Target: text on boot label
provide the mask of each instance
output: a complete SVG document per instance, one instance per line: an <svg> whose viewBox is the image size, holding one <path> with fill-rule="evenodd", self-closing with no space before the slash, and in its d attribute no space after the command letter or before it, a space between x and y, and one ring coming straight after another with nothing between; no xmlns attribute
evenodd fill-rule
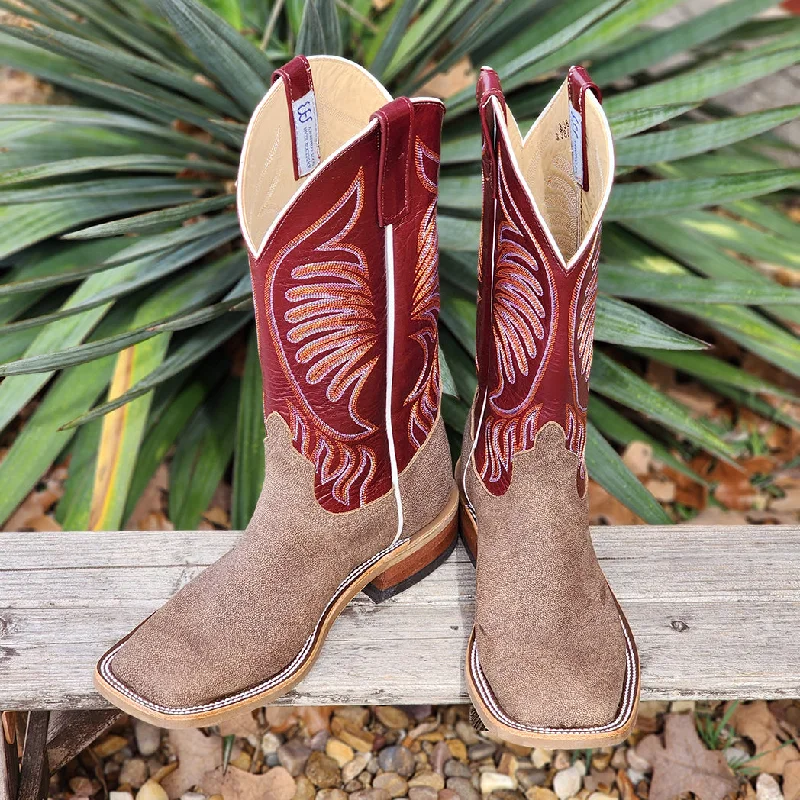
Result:
<svg viewBox="0 0 800 800"><path fill-rule="evenodd" d="M582 186L584 181L583 177L584 173L583 154L583 139L582 134L583 124L582 115L570 101L569 106L569 122L572 157L572 166L573 176L577 183Z"/></svg>
<svg viewBox="0 0 800 800"><path fill-rule="evenodd" d="M318 121L315 94L313 89L292 102L292 114L294 127L296 148L296 165L298 177L302 177L309 174L320 164Z"/></svg>

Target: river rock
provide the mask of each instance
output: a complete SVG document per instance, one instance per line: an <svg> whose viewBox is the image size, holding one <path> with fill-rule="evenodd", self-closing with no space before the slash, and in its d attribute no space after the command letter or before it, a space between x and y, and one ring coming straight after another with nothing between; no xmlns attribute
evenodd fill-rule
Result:
<svg viewBox="0 0 800 800"><path fill-rule="evenodd" d="M372 787L385 790L391 798L396 798L404 796L408 790L408 784L405 779L398 774L393 772L386 772L376 776L372 782Z"/></svg>
<svg viewBox="0 0 800 800"><path fill-rule="evenodd" d="M386 772L394 772L404 777L408 777L414 774L416 767L416 761L412 752L407 748L401 745L397 745L383 748L378 755L378 764L380 768Z"/></svg>
<svg viewBox="0 0 800 800"><path fill-rule="evenodd" d="M341 779L341 774L337 762L326 754L315 751L311 753L305 766L305 775L316 787L324 789L337 787Z"/></svg>
<svg viewBox="0 0 800 800"><path fill-rule="evenodd" d="M281 745L277 750L277 757L280 764L294 777L300 776L305 768L306 763L312 751L309 747L299 740L293 739Z"/></svg>

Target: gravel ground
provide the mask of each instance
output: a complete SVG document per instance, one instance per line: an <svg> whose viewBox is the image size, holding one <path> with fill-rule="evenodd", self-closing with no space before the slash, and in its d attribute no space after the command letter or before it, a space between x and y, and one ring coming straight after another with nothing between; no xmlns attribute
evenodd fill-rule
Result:
<svg viewBox="0 0 800 800"><path fill-rule="evenodd" d="M725 704L682 702L643 702L636 732L621 746L591 751L551 751L504 744L476 731L469 721L469 706L343 707L272 707L244 713L216 728L167 732L125 717L96 743L52 777L49 794L53 800L329 800L597 800L670 800L674 797L722 800L726 797L754 800L800 800L800 754L794 744L800 719L800 700Z"/></svg>

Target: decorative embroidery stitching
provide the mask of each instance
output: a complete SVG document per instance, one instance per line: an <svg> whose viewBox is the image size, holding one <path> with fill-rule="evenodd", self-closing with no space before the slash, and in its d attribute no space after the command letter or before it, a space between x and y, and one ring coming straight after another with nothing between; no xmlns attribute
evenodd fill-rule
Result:
<svg viewBox="0 0 800 800"><path fill-rule="evenodd" d="M491 288L492 363L488 367L483 383L488 395L481 428L476 433L475 466L484 484L492 494L503 495L510 482L514 454L532 448L537 431L547 422L555 421L564 429L567 448L579 458L576 480L579 495L584 495L586 484L585 453L586 423L597 291L597 263L599 252L599 227L593 234L584 258L569 272L552 262L515 202L509 181L503 150L497 153L497 228L493 284ZM559 370L569 369L569 377L562 382L555 376L548 377L547 369L555 351ZM570 308L566 328L559 328L559 307Z"/></svg>
<svg viewBox="0 0 800 800"><path fill-rule="evenodd" d="M429 177L427 170L428 164L437 174L439 166L439 157L418 138L415 142L416 156L415 161L417 175L422 185L434 196L426 210L419 228L417 246L418 255L414 275L414 284L412 298L411 319L422 326L410 336L422 349L423 367L413 388L404 401L405 405L411 405L408 423L408 438L414 449L419 449L432 429L438 414L440 395L440 382L437 323L440 305L438 273L438 236L436 224L437 194L436 182Z"/></svg>
<svg viewBox="0 0 800 800"><path fill-rule="evenodd" d="M360 169L349 188L329 211L280 250L270 265L265 284L265 300L270 331L282 371L293 393L285 401L295 447L316 466L317 493L323 507L333 510L347 510L373 499L373 486L378 460L374 449L364 442L380 427L360 409L360 394L382 356L367 261L362 249L345 241L361 216L364 202L364 169ZM336 229L312 250L320 258L291 267L291 286L282 294L289 307L280 320L275 314L276 279L290 256L330 223ZM308 390L316 386L323 387L327 402L346 404L347 415L338 414L335 428L326 409L317 408Z"/></svg>
<svg viewBox="0 0 800 800"><path fill-rule="evenodd" d="M476 451L476 465L485 485L495 494L502 494L510 481L511 464L514 454L530 447L539 426L541 404L536 402L536 393L546 370L552 352L558 320L558 301L553 274L542 251L538 248L535 256L525 244L535 240L515 203L508 186L503 157L498 154L498 229L492 292L492 327L494 362L488 374L488 401L482 429L478 434L483 439Z"/></svg>

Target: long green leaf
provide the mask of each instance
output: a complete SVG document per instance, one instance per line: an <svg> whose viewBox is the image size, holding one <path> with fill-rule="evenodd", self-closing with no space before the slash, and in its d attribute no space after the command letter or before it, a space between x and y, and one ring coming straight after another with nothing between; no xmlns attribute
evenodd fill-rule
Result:
<svg viewBox="0 0 800 800"><path fill-rule="evenodd" d="M672 104L701 102L777 72L796 63L800 55L800 49L795 47L741 61L725 60L679 74L673 77L616 95L605 101L606 112L610 114L633 109Z"/></svg>
<svg viewBox="0 0 800 800"><path fill-rule="evenodd" d="M581 59L616 41L620 40L640 25L677 4L678 0L628 0L593 25L552 53L526 68L518 77L528 79L545 74Z"/></svg>
<svg viewBox="0 0 800 800"><path fill-rule="evenodd" d="M594 335L596 340L630 346L648 346L672 350L701 350L707 346L702 342L681 332L641 310L618 299L601 294L597 299L595 328ZM644 341L652 344L645 345Z"/></svg>
<svg viewBox="0 0 800 800"><path fill-rule="evenodd" d="M744 391L732 385L703 379L703 381L715 392L734 401L737 405L749 408L765 419L770 420L789 428L800 430L800 422L792 414L775 407L764 398L752 393Z"/></svg>
<svg viewBox="0 0 800 800"><path fill-rule="evenodd" d="M252 314L237 313L218 319L207 325L193 338L186 341L160 365L139 381L129 390L117 397L72 420L63 426L66 429L80 425L103 416L145 395L165 381L196 363L225 341L248 322Z"/></svg>
<svg viewBox="0 0 800 800"><path fill-rule="evenodd" d="M610 11L622 4L622 0L606 0L602 3L595 0L574 0L573 2L557 4L530 32L526 31L520 41L513 40L493 56L493 61L507 91L525 83L534 73L532 69L556 51L562 52L564 47ZM454 112L462 109L471 100L468 90L463 90L448 105ZM524 41L525 48L520 48Z"/></svg>
<svg viewBox="0 0 800 800"><path fill-rule="evenodd" d="M397 0L398 9L394 14L391 24L385 34L378 50L369 65L370 71L380 80L400 45L404 35L417 8L419 0Z"/></svg>
<svg viewBox="0 0 800 800"><path fill-rule="evenodd" d="M681 115L695 108L696 104L688 103L643 108L620 112L609 116L608 120L615 142L619 142L627 137L656 126Z"/></svg>
<svg viewBox="0 0 800 800"><path fill-rule="evenodd" d="M65 237L71 239L81 239L96 238L126 234L152 232L172 223L181 222L199 215L224 208L235 202L235 195L225 194L172 207L96 225L73 232Z"/></svg>
<svg viewBox="0 0 800 800"><path fill-rule="evenodd" d="M209 118L206 110L196 104L181 99L173 94L168 101L158 92L158 96L95 76L92 72L73 61L15 40L0 29L0 49L5 65L34 74L42 79L75 92L96 98L112 106L120 107L161 123L172 124L177 117L199 127L215 136L223 142L239 148L243 139L243 133L238 133L230 125Z"/></svg>
<svg viewBox="0 0 800 800"><path fill-rule="evenodd" d="M246 527L255 508L264 482L264 445L265 431L262 380L256 332L254 327L248 340L247 352L239 397L233 471L231 513L232 528L240 530Z"/></svg>
<svg viewBox="0 0 800 800"><path fill-rule="evenodd" d="M296 44L296 53L309 55L321 54L340 55L343 46L341 30L334 0L306 0Z"/></svg>
<svg viewBox="0 0 800 800"><path fill-rule="evenodd" d="M800 269L800 256L796 242L784 240L772 232L765 232L731 219L708 212L693 212L681 215L674 220L678 225L700 232L718 245L754 259L776 265L786 266L792 269Z"/></svg>
<svg viewBox="0 0 800 800"><path fill-rule="evenodd" d="M754 199L748 199L735 202L727 206L727 210L759 226L764 230L775 233L788 240L800 245L800 227L782 211L776 209L764 202Z"/></svg>
<svg viewBox="0 0 800 800"><path fill-rule="evenodd" d="M261 75L256 72L248 61L216 32L227 24L215 15L215 26L210 25L199 9L200 4L192 0L151 0L161 13L169 19L178 33L211 76L234 98L242 109L249 113L258 103L266 92L268 85Z"/></svg>
<svg viewBox="0 0 800 800"><path fill-rule="evenodd" d="M110 265L122 263L154 253L162 252L170 248L219 233L234 239L238 231L238 221L235 214L221 214L193 224L179 227L169 231L144 237L133 239L133 243L105 262Z"/></svg>
<svg viewBox="0 0 800 800"><path fill-rule="evenodd" d="M235 168L231 165L209 160L197 161L154 154L138 154L131 156L110 156L77 158L8 171L0 174L0 186L7 186L47 178L104 170L134 172L140 171L173 173L186 169L195 169L231 177L236 174Z"/></svg>
<svg viewBox="0 0 800 800"><path fill-rule="evenodd" d="M31 188L0 190L0 206L5 206L62 200L79 201L84 198L102 198L150 194L156 198L163 197L164 193L190 188L185 181L173 178L134 177L128 178L105 179L47 183ZM208 182L192 181L192 186L195 191L217 188L217 184Z"/></svg>
<svg viewBox="0 0 800 800"><path fill-rule="evenodd" d="M800 184L800 169L776 169L759 172L690 179L673 179L622 184L615 187L605 215L608 220L635 218L647 216L665 216L675 211L731 202L740 199L766 194Z"/></svg>
<svg viewBox="0 0 800 800"><path fill-rule="evenodd" d="M227 239L222 232L156 255L135 260L135 271L131 272L130 264L126 262L125 279L111 284L104 285L96 291L82 296L80 300L49 313L31 317L0 327L0 334L53 324L57 321L78 315L131 293L168 276L217 247ZM240 277L242 272L232 269L214 275L205 288L213 292L221 292ZM241 263L241 256L237 254L226 262L236 264L237 260ZM115 276L120 266L103 272ZM207 274L210 264L202 269L202 274Z"/></svg>
<svg viewBox="0 0 800 800"><path fill-rule="evenodd" d="M137 457L123 517L127 519L133 513L135 506L158 467L163 463L170 449L185 429L195 412L208 395L218 384L225 370L225 364L217 358L197 369L195 375L167 405L163 412L146 433ZM100 424L100 419L79 428L79 434L84 430Z"/></svg>
<svg viewBox="0 0 800 800"><path fill-rule="evenodd" d="M800 304L800 290L786 288L777 284L760 284L739 280L711 280L687 274L670 275L647 272L634 267L602 263L599 270L599 284L601 290L617 297L641 300L669 307L677 303L720 303L742 305L782 304Z"/></svg>
<svg viewBox="0 0 800 800"><path fill-rule="evenodd" d="M697 317L710 326L761 357L792 374L800 377L800 343L796 336L779 327L753 310L732 305L696 304L675 304L675 310ZM604 250L608 257L619 262L626 262L642 270L656 273L680 275L686 273L687 269L660 252L654 250L646 244L612 225L605 228L604 241ZM666 233L665 247L676 243L674 235L670 236L668 229ZM661 227L667 228L667 220L662 218L657 227L660 237L664 232ZM712 268L705 264L707 274L712 274ZM637 228L646 220L637 221ZM786 310L792 306L780 306Z"/></svg>
<svg viewBox="0 0 800 800"><path fill-rule="evenodd" d="M725 252L711 239L705 233L677 223L670 218L655 219L650 217L644 217L636 220L626 220L625 226L649 242L653 243L663 252L671 255L698 272L714 279L746 281L758 286L774 287L775 284L770 277L760 272L745 262ZM764 307L770 314L793 323L800 323L800 310L790 305L770 305Z"/></svg>
<svg viewBox="0 0 800 800"><path fill-rule="evenodd" d="M591 422L587 422L586 462L589 473L594 480L646 522L652 524L671 524L671 519L655 499L627 467L619 456L598 431Z"/></svg>
<svg viewBox="0 0 800 800"><path fill-rule="evenodd" d="M142 210L181 203L192 199L191 191L181 191L176 190L157 195L148 192L141 194L136 193L124 196L95 198L68 199L15 206L0 207L0 228L4 232L0 244L0 259L5 258L49 237L62 233L92 220L103 219Z"/></svg>
<svg viewBox="0 0 800 800"><path fill-rule="evenodd" d="M195 2L190 5L193 10L219 38L232 48L249 66L256 74L260 75L266 85L270 84L274 67L267 56L245 36L241 35L240 32L223 20L202 2ZM255 1L254 7L259 8L262 4ZM241 6L246 0L237 0Z"/></svg>
<svg viewBox="0 0 800 800"><path fill-rule="evenodd" d="M683 158L746 139L790 121L800 115L800 105L792 105L716 121L692 124L661 132L644 134L626 139L618 144L616 151L616 163L620 166L640 166Z"/></svg>
<svg viewBox="0 0 800 800"><path fill-rule="evenodd" d="M25 356L29 357L46 353L58 346L78 344L90 333L109 309L110 304L106 303L74 316L52 323L41 330L26 351ZM4 429L19 412L47 382L53 372L45 372L33 375L16 376L0 382L0 430ZM76 289L65 303L66 307L80 304L87 296L126 280L138 270L139 263L133 262L124 266L92 276Z"/></svg>
<svg viewBox="0 0 800 800"><path fill-rule="evenodd" d="M55 517L65 530L86 530L89 525L90 504L102 424L100 419L88 425L84 426L78 430L70 446L68 475L64 487L64 493L56 507Z"/></svg>
<svg viewBox="0 0 800 800"><path fill-rule="evenodd" d="M632 442L637 441L645 443L651 447L654 457L658 460L699 483L705 485L705 481L678 458L660 441L653 437L609 405L600 397L593 395L590 401L588 413L590 421L594 424L602 435L625 448Z"/></svg>
<svg viewBox="0 0 800 800"><path fill-rule="evenodd" d="M35 120L55 123L59 126L96 127L135 132L166 141L185 152L196 152L236 163L238 159L236 154L226 148L174 130L169 125L154 123L140 117L96 108L67 105L46 105L0 104L0 119L9 120Z"/></svg>
<svg viewBox="0 0 800 800"><path fill-rule="evenodd" d="M0 495L0 522L4 522L55 460L75 434L74 430L60 430L60 426L66 421L86 411L97 399L108 383L113 369L113 359L109 357L65 371L55 380L39 405L18 434L0 466L0 484L4 488ZM115 316L113 312L98 326L97 335L105 336L112 335L129 322L124 312Z"/></svg>
<svg viewBox="0 0 800 800"><path fill-rule="evenodd" d="M797 396L778 386L708 354L668 351L648 348L630 348L646 357L674 367L685 373L702 379L725 384L750 393L768 394L783 397L796 402L800 402Z"/></svg>
<svg viewBox="0 0 800 800"><path fill-rule="evenodd" d="M110 355L161 333L180 331L205 324L230 312L247 310L252 305L250 281L248 275L246 280L241 280L225 296L222 300L209 306L196 308L204 297L186 292L181 309L162 318L112 336L92 340L82 345L52 351L46 354L22 358L16 361L0 364L0 374L7 375L27 374L78 365L106 355ZM203 287L204 296L208 296L210 287L212 295L217 289L216 285Z"/></svg>
<svg viewBox="0 0 800 800"><path fill-rule="evenodd" d="M221 114L237 114L236 106L222 94L192 79L191 75L185 74L174 67L167 68L155 63L151 60L132 55L120 49L97 44L84 38L57 31L40 24L31 29L22 27L6 27L7 31L17 38L69 57L74 57L91 68L98 63L104 64L106 68L114 67L178 91L198 101Z"/></svg>
<svg viewBox="0 0 800 800"><path fill-rule="evenodd" d="M761 11L775 4L776 0L735 0L714 6L708 11L667 29L655 32L643 41L622 51L609 59L592 67L592 77L600 85L605 85L642 71L671 57L707 42L717 39L743 22L753 17Z"/></svg>
<svg viewBox="0 0 800 800"><path fill-rule="evenodd" d="M196 528L206 510L232 456L236 421L230 409L236 405L239 388L239 380L229 379L200 407L179 439L170 467L169 517L177 529L191 530Z"/></svg>
<svg viewBox="0 0 800 800"><path fill-rule="evenodd" d="M601 352L597 350L594 354L591 378L591 384L593 391L618 402L686 437L709 452L722 458L727 461L732 461L736 455L736 450L722 439L718 435L710 426L693 418L686 407L666 396L629 370Z"/></svg>

